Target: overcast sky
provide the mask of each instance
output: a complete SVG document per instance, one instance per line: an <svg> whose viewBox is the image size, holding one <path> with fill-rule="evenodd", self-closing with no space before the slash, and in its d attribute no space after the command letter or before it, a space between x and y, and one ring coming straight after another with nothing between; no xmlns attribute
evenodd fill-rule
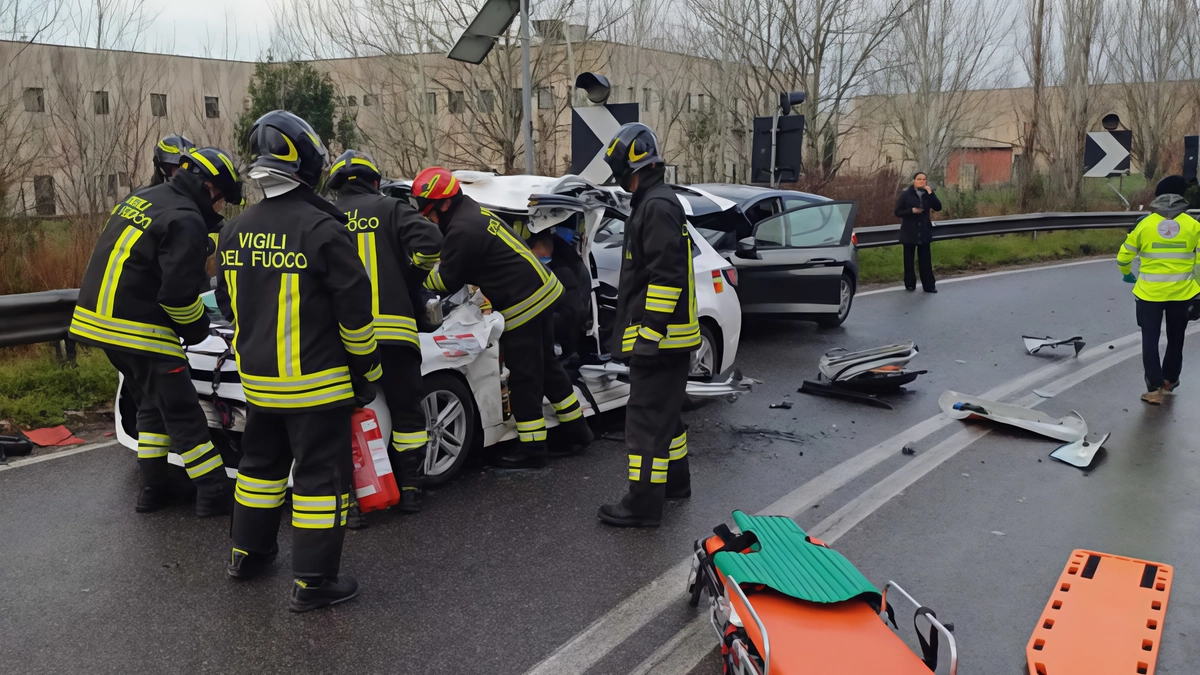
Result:
<svg viewBox="0 0 1200 675"><path fill-rule="evenodd" d="M179 0L147 0L148 8L160 12L147 37L147 48L153 51L168 51L177 54L251 60L259 56L265 49L269 42L272 19L271 0L203 0L199 2L186 2Z"/></svg>

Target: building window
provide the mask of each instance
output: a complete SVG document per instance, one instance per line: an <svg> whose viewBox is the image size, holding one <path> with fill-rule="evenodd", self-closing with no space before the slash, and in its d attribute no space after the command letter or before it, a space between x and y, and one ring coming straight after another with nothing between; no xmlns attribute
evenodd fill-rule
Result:
<svg viewBox="0 0 1200 675"><path fill-rule="evenodd" d="M109 95L107 91L93 91L94 107L94 113L97 115L108 115L110 110L109 105Z"/></svg>
<svg viewBox="0 0 1200 675"><path fill-rule="evenodd" d="M465 110L465 96L463 91L449 91L448 96L448 109L451 114L462 114Z"/></svg>
<svg viewBox="0 0 1200 675"><path fill-rule="evenodd" d="M56 214L56 203L55 184L53 176L45 175L34 177L34 188L35 196L36 214L40 216L52 216Z"/></svg>
<svg viewBox="0 0 1200 675"><path fill-rule="evenodd" d="M130 187L130 183L129 174L126 172L119 172L117 175L118 186L127 188Z"/></svg>
<svg viewBox="0 0 1200 675"><path fill-rule="evenodd" d="M206 118L213 119L220 118L219 98L214 96L204 96L204 102L205 114Z"/></svg>
<svg viewBox="0 0 1200 675"><path fill-rule="evenodd" d="M513 115L519 117L523 116L524 103L523 96L523 90L520 88L514 88L511 90L510 109Z"/></svg>
<svg viewBox="0 0 1200 675"><path fill-rule="evenodd" d="M643 94L642 105L643 110L647 112L651 111L652 107L652 90L648 88L644 88L642 91Z"/></svg>
<svg viewBox="0 0 1200 675"><path fill-rule="evenodd" d="M483 113L492 113L494 110L494 90L480 90L478 93L478 98L477 111Z"/></svg>
<svg viewBox="0 0 1200 675"><path fill-rule="evenodd" d="M437 114L437 99L436 92L426 92L422 98L422 112L426 114Z"/></svg>
<svg viewBox="0 0 1200 675"><path fill-rule="evenodd" d="M692 112L696 110L696 106L695 95L689 92L685 94L686 99L685 112Z"/></svg>
<svg viewBox="0 0 1200 675"><path fill-rule="evenodd" d="M41 88L25 88L23 98L25 111L30 112L35 112L40 113L45 111L44 104L44 90Z"/></svg>
<svg viewBox="0 0 1200 675"><path fill-rule="evenodd" d="M635 87L627 87L627 102L636 102Z"/></svg>
<svg viewBox="0 0 1200 675"><path fill-rule="evenodd" d="M347 97L346 102L347 107L357 107L358 103L356 96L351 95Z"/></svg>
<svg viewBox="0 0 1200 675"><path fill-rule="evenodd" d="M541 87L536 90L537 98L537 106L539 110L548 110L553 109L555 105L553 89L546 87Z"/></svg>
<svg viewBox="0 0 1200 675"><path fill-rule="evenodd" d="M116 174L109 174L102 177L102 185L105 190L105 194L111 199L115 200L117 197L117 188L118 178Z"/></svg>
<svg viewBox="0 0 1200 675"><path fill-rule="evenodd" d="M368 107L376 104L377 100L377 96L372 94L363 94L363 105Z"/></svg>
<svg viewBox="0 0 1200 675"><path fill-rule="evenodd" d="M155 94L151 93L150 98L152 116L157 117L165 117L167 114L167 98L165 94Z"/></svg>

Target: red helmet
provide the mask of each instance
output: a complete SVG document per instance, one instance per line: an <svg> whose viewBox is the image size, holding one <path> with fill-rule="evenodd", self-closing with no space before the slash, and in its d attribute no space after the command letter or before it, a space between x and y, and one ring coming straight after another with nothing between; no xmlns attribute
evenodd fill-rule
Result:
<svg viewBox="0 0 1200 675"><path fill-rule="evenodd" d="M411 189L410 203L423 215L428 215L437 201L449 199L461 194L460 184L450 171L441 167L433 167L422 170L414 179Z"/></svg>

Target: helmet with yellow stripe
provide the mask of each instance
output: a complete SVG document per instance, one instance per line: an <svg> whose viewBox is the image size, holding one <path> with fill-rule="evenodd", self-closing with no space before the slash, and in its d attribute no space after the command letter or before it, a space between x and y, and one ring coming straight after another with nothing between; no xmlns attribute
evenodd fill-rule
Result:
<svg viewBox="0 0 1200 675"><path fill-rule="evenodd" d="M255 158L250 165L250 169L262 168L288 176L293 176L314 189L318 188L328 162L328 154L321 140L309 123L292 113L280 109L265 114L254 122L246 138L246 144Z"/></svg>
<svg viewBox="0 0 1200 675"><path fill-rule="evenodd" d="M232 205L240 205L244 203L240 174L229 154L214 146L190 150L181 156L180 170L190 172L199 176L204 182L212 184L220 193L225 202Z"/></svg>
<svg viewBox="0 0 1200 675"><path fill-rule="evenodd" d="M355 150L347 150L335 160L330 169L326 184L330 190L340 190L348 180L355 180L373 183L380 181L382 176L373 158L367 153Z"/></svg>
<svg viewBox="0 0 1200 675"><path fill-rule="evenodd" d="M459 182L448 169L440 167L431 167L421 171L414 180L411 188L410 203L423 215L428 216L440 200L452 200L461 194L461 187Z"/></svg>
<svg viewBox="0 0 1200 675"><path fill-rule="evenodd" d="M181 135L168 135L159 140L155 147L152 160L155 174L154 179L155 184L161 183L171 177L180 164L181 157L195 147L194 143Z"/></svg>
<svg viewBox="0 0 1200 675"><path fill-rule="evenodd" d="M609 166L615 179L623 185L632 174L645 167L663 162L659 150L659 146L656 135L647 125L640 123L629 123L622 126L610 141L605 151L605 161Z"/></svg>

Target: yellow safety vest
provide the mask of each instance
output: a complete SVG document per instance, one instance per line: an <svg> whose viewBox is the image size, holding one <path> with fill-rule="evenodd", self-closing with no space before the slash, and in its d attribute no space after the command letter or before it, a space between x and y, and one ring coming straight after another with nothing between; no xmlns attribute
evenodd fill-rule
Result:
<svg viewBox="0 0 1200 675"><path fill-rule="evenodd" d="M1139 273L1133 292L1139 299L1154 302L1190 300L1200 292L1200 284L1196 282L1195 269L1200 242L1200 222L1184 213L1170 219L1158 214L1152 214L1141 220L1127 238L1117 256L1118 265L1123 274L1130 274L1133 258L1141 258Z"/></svg>

